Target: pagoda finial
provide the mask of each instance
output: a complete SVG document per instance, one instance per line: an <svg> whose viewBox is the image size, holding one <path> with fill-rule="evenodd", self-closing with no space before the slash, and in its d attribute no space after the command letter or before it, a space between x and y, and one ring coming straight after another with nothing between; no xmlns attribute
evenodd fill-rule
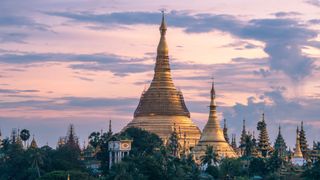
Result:
<svg viewBox="0 0 320 180"><path fill-rule="evenodd" d="M210 106L216 106L215 102L216 92L215 94L214 82L214 78L212 78L212 86L210 94L211 96L211 101Z"/></svg>
<svg viewBox="0 0 320 180"><path fill-rule="evenodd" d="M228 130L227 126L226 119L224 119L224 126L223 131L225 140L229 143Z"/></svg>
<svg viewBox="0 0 320 180"><path fill-rule="evenodd" d="M112 133L112 122L113 121L109 120L109 128L108 133Z"/></svg>
<svg viewBox="0 0 320 180"><path fill-rule="evenodd" d="M265 121L265 115L263 111L262 116L262 121Z"/></svg>
<svg viewBox="0 0 320 180"><path fill-rule="evenodd" d="M160 56L168 56L168 47L165 36L166 35L167 27L165 20L164 10L163 12L162 10L162 19L161 24L159 28L161 36L160 41L158 45L157 52L159 57Z"/></svg>
<svg viewBox="0 0 320 180"><path fill-rule="evenodd" d="M246 127L245 122L247 120L243 119L243 131L245 132L246 131Z"/></svg>
<svg viewBox="0 0 320 180"><path fill-rule="evenodd" d="M281 126L279 124L279 129L278 134L281 134Z"/></svg>
<svg viewBox="0 0 320 180"><path fill-rule="evenodd" d="M301 125L300 129L303 130L303 121L301 121Z"/></svg>
<svg viewBox="0 0 320 180"><path fill-rule="evenodd" d="M160 28L161 35L165 35L167 28L167 26L165 20L165 15L164 10L160 11L162 12L162 20L159 30Z"/></svg>

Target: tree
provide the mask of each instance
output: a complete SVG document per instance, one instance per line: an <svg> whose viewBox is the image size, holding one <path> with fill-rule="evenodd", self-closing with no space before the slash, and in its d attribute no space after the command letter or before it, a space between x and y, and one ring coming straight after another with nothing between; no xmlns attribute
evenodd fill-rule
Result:
<svg viewBox="0 0 320 180"><path fill-rule="evenodd" d="M246 134L244 137L243 144L240 145L240 148L243 149L243 156L248 157L252 156L252 154L254 147L254 143L252 139L252 136L250 134Z"/></svg>
<svg viewBox="0 0 320 180"><path fill-rule="evenodd" d="M125 138L133 140L132 143L132 149L130 153L130 154L134 155L147 154L152 154L156 151L158 151L163 144L163 143L160 137L157 135L153 133L137 128L131 127L127 129L119 135L117 137L126 139Z"/></svg>
<svg viewBox="0 0 320 180"><path fill-rule="evenodd" d="M179 137L175 127L174 125L174 130L171 134L169 138L168 145L169 150L170 150L172 155L177 157L179 154L180 149L181 147L179 141Z"/></svg>
<svg viewBox="0 0 320 180"><path fill-rule="evenodd" d="M306 170L305 171L304 173L303 171L302 177L306 178L304 179L312 180L316 180L320 179L320 158L318 158L318 159L312 166L312 167Z"/></svg>
<svg viewBox="0 0 320 180"><path fill-rule="evenodd" d="M89 137L89 144L96 149L99 144L100 144L100 139L101 141L100 137L100 133L98 132L92 132Z"/></svg>
<svg viewBox="0 0 320 180"><path fill-rule="evenodd" d="M219 163L218 154L214 151L212 146L207 146L207 148L205 153L206 154L200 157L202 165L206 165L210 166L213 165L217 165L218 161Z"/></svg>
<svg viewBox="0 0 320 180"><path fill-rule="evenodd" d="M29 150L30 154L30 158L32 162L32 168L34 168L36 170L38 178L40 178L41 177L39 165L42 165L43 164L43 160L44 156L41 150L39 149L31 149Z"/></svg>
<svg viewBox="0 0 320 180"><path fill-rule="evenodd" d="M249 175L252 176L263 176L267 174L268 172L267 166L266 162L264 158L252 158L249 165Z"/></svg>
<svg viewBox="0 0 320 180"><path fill-rule="evenodd" d="M54 171L50 172L41 177L39 180L66 180L69 174L71 180L75 179L87 180L94 180L95 178L89 176L89 174L85 172L77 171Z"/></svg>
<svg viewBox="0 0 320 180"><path fill-rule="evenodd" d="M267 161L267 165L269 172L272 172L273 173L279 170L284 162L284 161L279 155L279 154L278 150L275 150L272 154L270 158Z"/></svg>
<svg viewBox="0 0 320 180"><path fill-rule="evenodd" d="M20 137L23 142L24 142L24 146L26 147L26 141L30 138L30 134L29 130L25 129L23 129L20 133Z"/></svg>
<svg viewBox="0 0 320 180"><path fill-rule="evenodd" d="M220 178L224 178L228 177L233 178L237 176L241 176L241 175L245 174L245 172L242 168L242 164L240 159L230 158L225 158L223 159L222 159L219 166L220 168L220 174L222 177Z"/></svg>

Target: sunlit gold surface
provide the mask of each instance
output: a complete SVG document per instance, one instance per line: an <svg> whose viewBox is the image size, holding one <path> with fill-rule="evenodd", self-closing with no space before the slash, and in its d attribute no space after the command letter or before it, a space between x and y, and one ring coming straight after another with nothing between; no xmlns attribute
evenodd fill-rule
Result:
<svg viewBox="0 0 320 180"><path fill-rule="evenodd" d="M183 137L184 133L186 133L186 140L187 146L194 147L197 142L199 141L200 135L200 131L197 126L193 123L189 117L185 116L163 116L156 115L154 116L142 116L136 117L126 126L130 127L132 126L141 128L148 131L155 133L162 139L165 141L167 141L170 135L174 129L174 124L176 128L180 138L179 141L182 146L184 138Z"/></svg>
<svg viewBox="0 0 320 180"><path fill-rule="evenodd" d="M294 153L293 158L303 158L303 156L300 146L299 135L299 131L297 127L296 138L296 144Z"/></svg>
<svg viewBox="0 0 320 180"><path fill-rule="evenodd" d="M204 155L207 148L207 146L212 146L216 153L221 157L237 157L237 155L233 149L226 141L222 130L219 124L217 117L216 107L215 102L215 92L213 84L212 85L211 94L210 111L208 120L206 125L205 126L203 131L199 142L193 150L194 154L195 154L196 160L199 160L202 155Z"/></svg>
<svg viewBox="0 0 320 180"><path fill-rule="evenodd" d="M188 147L194 147L200 138L201 133L198 127L191 121L189 112L185 104L182 92L176 89L172 80L171 76L168 52L168 48L165 36L167 29L163 15L160 30L161 37L158 45L156 63L154 71L154 76L149 88L143 92L136 110L135 109L134 118L125 128L130 127L138 127L157 134L165 141L169 138L175 126L178 130L179 135L181 134L179 141L181 142L186 141Z"/></svg>

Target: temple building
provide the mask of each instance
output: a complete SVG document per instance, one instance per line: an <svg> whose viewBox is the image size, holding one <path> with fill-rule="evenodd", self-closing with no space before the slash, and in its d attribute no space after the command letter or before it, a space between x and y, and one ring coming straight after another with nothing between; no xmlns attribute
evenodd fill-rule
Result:
<svg viewBox="0 0 320 180"><path fill-rule="evenodd" d="M180 133L186 135L185 139L190 147L194 147L197 142L199 141L201 132L198 127L194 124L190 118L190 114L185 104L183 96L181 91L177 90L172 80L169 61L168 48L166 37L167 26L163 14L160 29L161 35L157 50L157 54L153 79L148 89L142 93L139 103L134 113L134 118L124 129L131 127L137 127L157 134L160 138L166 142L174 129L174 124L182 132ZM184 138L180 137L179 143L183 144Z"/></svg>
<svg viewBox="0 0 320 180"><path fill-rule="evenodd" d="M227 157L233 158L234 157L238 157L238 156L234 150L226 140L224 136L223 130L221 129L217 116L215 98L216 96L214 87L214 83L212 83L211 95L210 110L209 117L207 123L204 128L199 142L195 148L193 150L197 162L199 160L202 155L204 155L208 146L212 146L213 148L220 158Z"/></svg>
<svg viewBox="0 0 320 180"><path fill-rule="evenodd" d="M267 130L267 125L265 121L265 116L263 112L262 116L262 120L258 122L257 129L258 130L260 131L258 141L258 150L261 156L266 157L268 157L272 151L274 149L271 146L270 141L269 143L269 138Z"/></svg>
<svg viewBox="0 0 320 180"><path fill-rule="evenodd" d="M306 137L306 134L304 130L303 121L301 121L301 125L299 133L299 139L301 151L303 155L303 156L306 160L308 158L308 154L309 150Z"/></svg>
<svg viewBox="0 0 320 180"><path fill-rule="evenodd" d="M279 157L283 158L284 160L287 156L287 147L284 139L281 132L281 128L279 124L279 128L277 137L274 144L274 150L277 151Z"/></svg>

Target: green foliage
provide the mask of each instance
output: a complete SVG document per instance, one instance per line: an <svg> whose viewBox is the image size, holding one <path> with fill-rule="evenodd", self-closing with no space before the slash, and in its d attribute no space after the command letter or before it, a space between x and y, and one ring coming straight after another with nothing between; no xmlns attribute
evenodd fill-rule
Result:
<svg viewBox="0 0 320 180"><path fill-rule="evenodd" d="M304 179L309 180L316 180L320 179L320 157L312 166L312 167L306 170L302 175L304 178Z"/></svg>
<svg viewBox="0 0 320 180"><path fill-rule="evenodd" d="M138 128L134 128L132 127L127 129L118 136L121 140L121 138L125 139L129 139L133 140L132 145L132 149L131 154L135 155L148 154L153 154L157 149L158 151L163 144L163 143L159 136L158 136L155 134Z"/></svg>
<svg viewBox="0 0 320 180"><path fill-rule="evenodd" d="M273 152L271 157L267 160L267 165L269 172L273 173L277 171L281 168L281 166L284 162L284 161L279 155L277 150Z"/></svg>
<svg viewBox="0 0 320 180"><path fill-rule="evenodd" d="M48 146L45 146L41 148L23 149L21 145L7 141L5 146L1 148L0 165L0 179L31 180L37 179L39 177L50 172L58 170L76 170L86 172L86 170L79 158L80 153L73 148L66 145L54 150Z"/></svg>
<svg viewBox="0 0 320 180"><path fill-rule="evenodd" d="M174 126L174 130L171 134L169 138L168 146L167 144L169 150L170 150L172 155L174 156L178 156L179 152L179 151L181 147L179 143L179 137L175 127Z"/></svg>
<svg viewBox="0 0 320 180"><path fill-rule="evenodd" d="M30 138L30 134L29 130L25 129L23 129L20 133L20 138L23 139L21 140L25 142Z"/></svg>
<svg viewBox="0 0 320 180"><path fill-rule="evenodd" d="M207 173L213 177L214 179L218 179L220 174L219 168L217 166L213 166L211 165L207 167L205 171Z"/></svg>
<svg viewBox="0 0 320 180"><path fill-rule="evenodd" d="M243 169L242 168L243 165L240 159L230 158L223 158L221 162L219 168L220 166L220 173L221 177L225 177L228 176L232 178L235 177L243 175L245 175L245 173Z"/></svg>
<svg viewBox="0 0 320 180"><path fill-rule="evenodd" d="M208 146L206 150L205 155L204 155L200 157L202 165L209 165L207 166L215 165L219 162L218 155L215 151L214 151L212 146Z"/></svg>
<svg viewBox="0 0 320 180"><path fill-rule="evenodd" d="M254 143L252 139L252 135L248 134L246 134L244 135L243 144L240 145L240 148L244 150L243 156L248 157L250 157L252 154L254 146Z"/></svg>
<svg viewBox="0 0 320 180"><path fill-rule="evenodd" d="M94 180L95 178L89 176L89 174L84 172L76 171L53 171L46 174L37 180L66 180L69 174L71 180Z"/></svg>
<svg viewBox="0 0 320 180"><path fill-rule="evenodd" d="M190 159L181 158L177 158L173 156L166 156L160 152L156 152L152 155L145 155L133 156L125 158L122 162L118 164L113 166L108 175L107 180L119 179L123 178L128 179L142 179L155 180L153 179L162 180L170 180L191 179L189 180L195 179L199 179L200 172L196 165L194 161L190 161Z"/></svg>
<svg viewBox="0 0 320 180"><path fill-rule="evenodd" d="M268 171L266 162L264 158L252 158L250 162L249 169L248 169L250 177L251 176L263 176L267 174L267 170Z"/></svg>

